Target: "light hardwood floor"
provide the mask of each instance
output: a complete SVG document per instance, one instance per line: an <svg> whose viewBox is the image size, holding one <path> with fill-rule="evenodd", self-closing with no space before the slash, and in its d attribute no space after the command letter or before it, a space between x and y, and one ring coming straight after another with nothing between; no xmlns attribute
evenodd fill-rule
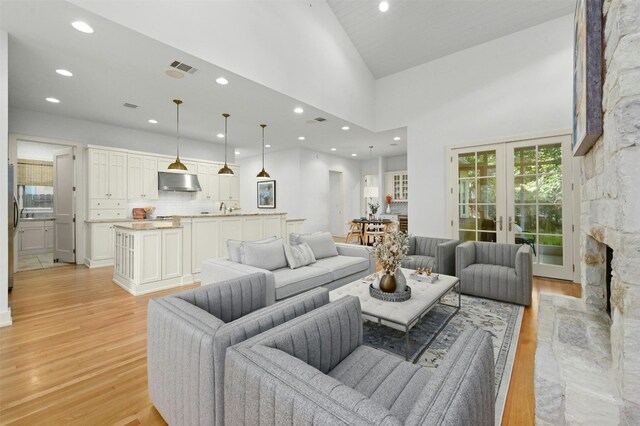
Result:
<svg viewBox="0 0 640 426"><path fill-rule="evenodd" d="M88 269L83 266L68 266L55 269L21 272L16 275L14 289L10 297L14 326L0 328L0 424L45 425L96 425L100 424L135 425L160 425L165 423L148 399L146 369L146 306L149 298L182 290L176 289L145 296L133 297L111 282L112 268ZM534 285L534 304L526 309L503 424L514 425L533 424L534 405L533 390L533 361L535 352L537 324L537 297L540 292L579 295L580 286L536 278Z"/></svg>

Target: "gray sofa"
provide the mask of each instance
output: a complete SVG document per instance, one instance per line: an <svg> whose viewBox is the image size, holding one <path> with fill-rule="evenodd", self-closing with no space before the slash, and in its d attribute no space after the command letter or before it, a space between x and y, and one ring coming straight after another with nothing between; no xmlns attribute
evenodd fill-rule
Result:
<svg viewBox="0 0 640 426"><path fill-rule="evenodd" d="M455 275L455 265L456 247L461 241L447 239L415 236L410 236L408 258L402 261L402 267L411 269L426 268L433 268L433 272L449 275Z"/></svg>
<svg viewBox="0 0 640 426"><path fill-rule="evenodd" d="M220 425L224 424L223 386L225 354L228 347L328 303L328 290L317 289L267 307L266 279L264 274L258 273L177 294L150 300L148 308L148 385L150 398L164 419L171 425Z"/></svg>
<svg viewBox="0 0 640 426"><path fill-rule="evenodd" d="M532 284L532 254L531 247L527 245L508 244L468 241L457 246L456 253L456 275L460 280L461 293L529 306L531 302Z"/></svg>
<svg viewBox="0 0 640 426"><path fill-rule="evenodd" d="M272 425L290 424L361 425L493 425L495 408L493 348L490 333L472 328L462 334L446 356L442 365L433 372L381 351L362 345L363 330L359 299L349 296L317 309L312 312L230 348L227 353L225 371L225 421L227 426L251 424Z"/></svg>
<svg viewBox="0 0 640 426"><path fill-rule="evenodd" d="M367 247L336 243L338 256L319 259L314 263L295 269L287 267L281 268L271 271L232 261L228 259L209 259L202 262L201 280L202 286L259 272L265 274L270 295L275 300L281 300L317 287L321 286L331 290L375 272L375 257L368 251Z"/></svg>

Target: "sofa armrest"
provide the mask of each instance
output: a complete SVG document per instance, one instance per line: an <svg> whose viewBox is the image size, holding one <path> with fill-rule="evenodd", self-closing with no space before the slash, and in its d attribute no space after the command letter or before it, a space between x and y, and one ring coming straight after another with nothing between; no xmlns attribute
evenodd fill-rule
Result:
<svg viewBox="0 0 640 426"><path fill-rule="evenodd" d="M443 364L436 369L406 420L405 425L420 425L435 424L493 426L495 419L495 409L494 360L492 339L490 333L474 328L470 328L461 335L445 357Z"/></svg>
<svg viewBox="0 0 640 426"><path fill-rule="evenodd" d="M531 304L532 282L532 263L533 259L531 246L524 244L516 251L515 260L515 265L516 275L520 283L523 294L523 304L527 306Z"/></svg>
<svg viewBox="0 0 640 426"><path fill-rule="evenodd" d="M197 406L211 406L213 402L214 377L213 372L214 347L213 342L216 332L224 325L222 321L186 301L173 297L150 300L148 306L148 329L147 352L148 386L149 396L158 410L169 424L214 424L213 411L209 413L198 412ZM211 392L199 392L199 389L207 389ZM189 398L184 398L184 393L188 394ZM181 368L187 365L194 368Z"/></svg>
<svg viewBox="0 0 640 426"><path fill-rule="evenodd" d="M346 256L357 257L361 257L365 258L369 260L369 272L374 273L376 269L376 262L375 257L368 247L359 245L348 244L340 243L336 243L336 247L339 255Z"/></svg>
<svg viewBox="0 0 640 426"><path fill-rule="evenodd" d="M475 263L475 242L471 241L467 241L460 244L456 247L456 259L455 261L456 265L455 267L456 275L459 279L462 275L462 271L467 267Z"/></svg>
<svg viewBox="0 0 640 426"><path fill-rule="evenodd" d="M447 275L455 275L456 273L455 265L456 255L456 247L460 244L460 240L451 240L437 244L436 249L436 261L437 269L435 272Z"/></svg>
<svg viewBox="0 0 640 426"><path fill-rule="evenodd" d="M266 284L266 305L272 305L275 301L275 278L272 272L264 269L231 261L226 259L221 258L219 259L208 259L202 262L201 275L201 286L208 285L221 282L245 277L252 274L261 273L265 274Z"/></svg>

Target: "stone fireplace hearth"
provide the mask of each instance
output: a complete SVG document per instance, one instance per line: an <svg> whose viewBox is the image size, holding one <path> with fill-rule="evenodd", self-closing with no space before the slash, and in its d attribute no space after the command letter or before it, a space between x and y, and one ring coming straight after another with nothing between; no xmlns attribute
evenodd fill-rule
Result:
<svg viewBox="0 0 640 426"><path fill-rule="evenodd" d="M582 160L581 187L581 266L582 300L544 296L540 301L539 340L536 356L536 412L538 424L640 424L640 0L605 0L603 9L605 46L604 57L606 67L603 91L604 133Z"/></svg>

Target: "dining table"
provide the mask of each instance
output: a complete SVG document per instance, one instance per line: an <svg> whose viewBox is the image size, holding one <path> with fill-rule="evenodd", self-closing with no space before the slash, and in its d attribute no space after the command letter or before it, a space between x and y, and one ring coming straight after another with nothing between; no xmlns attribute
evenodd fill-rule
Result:
<svg viewBox="0 0 640 426"><path fill-rule="evenodd" d="M359 226L360 230L359 237L360 244L364 245L369 243L367 236L368 230L370 226L380 225L384 225L386 230L388 225L395 223L389 219L370 219L360 217L362 218L353 219L352 222Z"/></svg>

